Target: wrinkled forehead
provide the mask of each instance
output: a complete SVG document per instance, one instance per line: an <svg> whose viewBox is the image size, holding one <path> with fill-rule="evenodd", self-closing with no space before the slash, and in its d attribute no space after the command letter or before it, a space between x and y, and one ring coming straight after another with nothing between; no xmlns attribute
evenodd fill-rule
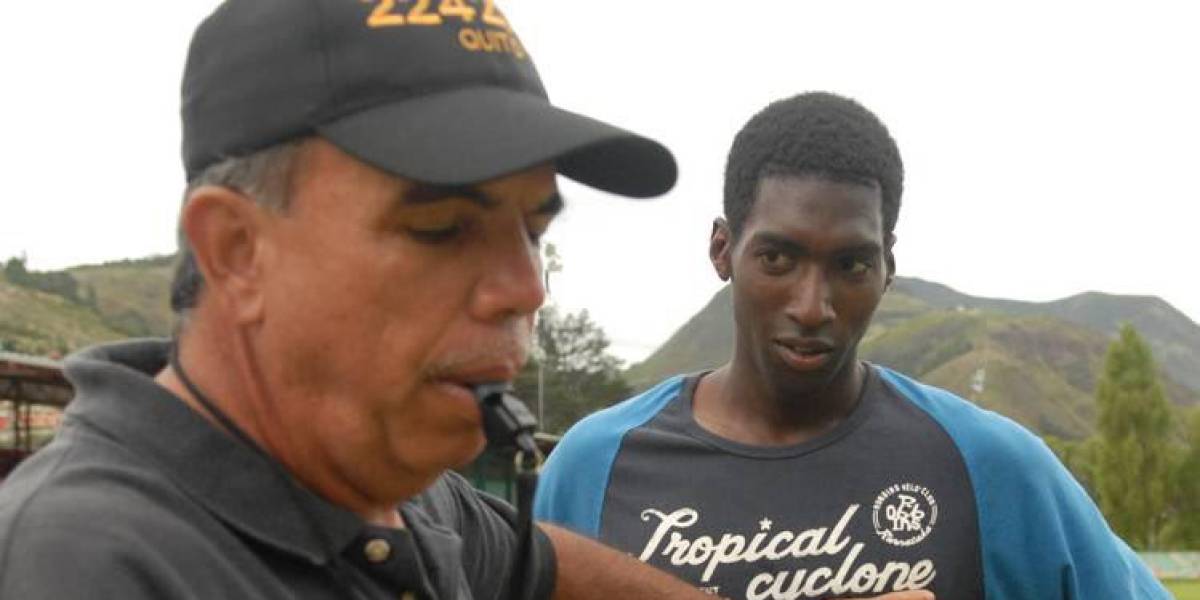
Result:
<svg viewBox="0 0 1200 600"><path fill-rule="evenodd" d="M543 210L548 201L560 206L554 165L546 163L472 184L442 185L405 178L378 168L351 155L321 137L314 137L304 143L298 152L290 177L292 191L296 197L315 194L337 196L340 202L367 202L379 195L391 210L412 210L450 205L473 206L488 208L511 204L526 212Z"/></svg>

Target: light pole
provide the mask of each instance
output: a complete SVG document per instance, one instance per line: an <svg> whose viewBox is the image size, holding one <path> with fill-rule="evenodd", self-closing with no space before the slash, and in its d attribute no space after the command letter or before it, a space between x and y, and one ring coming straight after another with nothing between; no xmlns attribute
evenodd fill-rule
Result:
<svg viewBox="0 0 1200 600"><path fill-rule="evenodd" d="M544 365L546 356L541 346L539 335L535 339L534 351L538 366L537 393L538 426L540 431L544 426ZM551 273L561 272L562 268L561 259L554 244L547 243L544 249L543 270L544 286L548 300L550 296L550 277Z"/></svg>

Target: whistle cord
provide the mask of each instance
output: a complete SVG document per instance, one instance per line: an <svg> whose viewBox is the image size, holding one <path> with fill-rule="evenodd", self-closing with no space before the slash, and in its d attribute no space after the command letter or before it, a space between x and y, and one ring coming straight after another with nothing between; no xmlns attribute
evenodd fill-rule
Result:
<svg viewBox="0 0 1200 600"><path fill-rule="evenodd" d="M320 526L315 516L307 509L299 495L291 475L286 472L283 466L252 439L223 411L216 406L199 388L191 379L183 368L180 360L178 340L172 340L169 352L169 362L176 375L196 401L230 434L242 444L263 458L272 466L272 470L281 480L291 497L292 503L298 510L311 534L316 538L323 549L330 553L331 571L334 577L343 588L352 592L355 598L363 598L362 593L326 531Z"/></svg>

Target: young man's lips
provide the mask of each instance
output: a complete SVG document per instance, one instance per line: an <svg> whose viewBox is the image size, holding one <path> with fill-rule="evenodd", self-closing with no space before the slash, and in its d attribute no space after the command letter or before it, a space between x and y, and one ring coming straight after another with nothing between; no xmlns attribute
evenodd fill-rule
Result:
<svg viewBox="0 0 1200 600"><path fill-rule="evenodd" d="M833 351L833 345L817 340L801 340L783 339L774 341L783 360L793 368L800 371L807 371L819 369L827 363Z"/></svg>

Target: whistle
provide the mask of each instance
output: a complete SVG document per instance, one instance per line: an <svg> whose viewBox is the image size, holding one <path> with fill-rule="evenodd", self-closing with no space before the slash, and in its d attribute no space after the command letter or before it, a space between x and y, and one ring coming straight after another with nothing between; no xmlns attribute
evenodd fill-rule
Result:
<svg viewBox="0 0 1200 600"><path fill-rule="evenodd" d="M533 437L538 422L523 402L511 393L511 386L506 383L489 383L475 386L474 393L483 416L485 434L489 445L497 449L518 451L530 457L541 457Z"/></svg>

